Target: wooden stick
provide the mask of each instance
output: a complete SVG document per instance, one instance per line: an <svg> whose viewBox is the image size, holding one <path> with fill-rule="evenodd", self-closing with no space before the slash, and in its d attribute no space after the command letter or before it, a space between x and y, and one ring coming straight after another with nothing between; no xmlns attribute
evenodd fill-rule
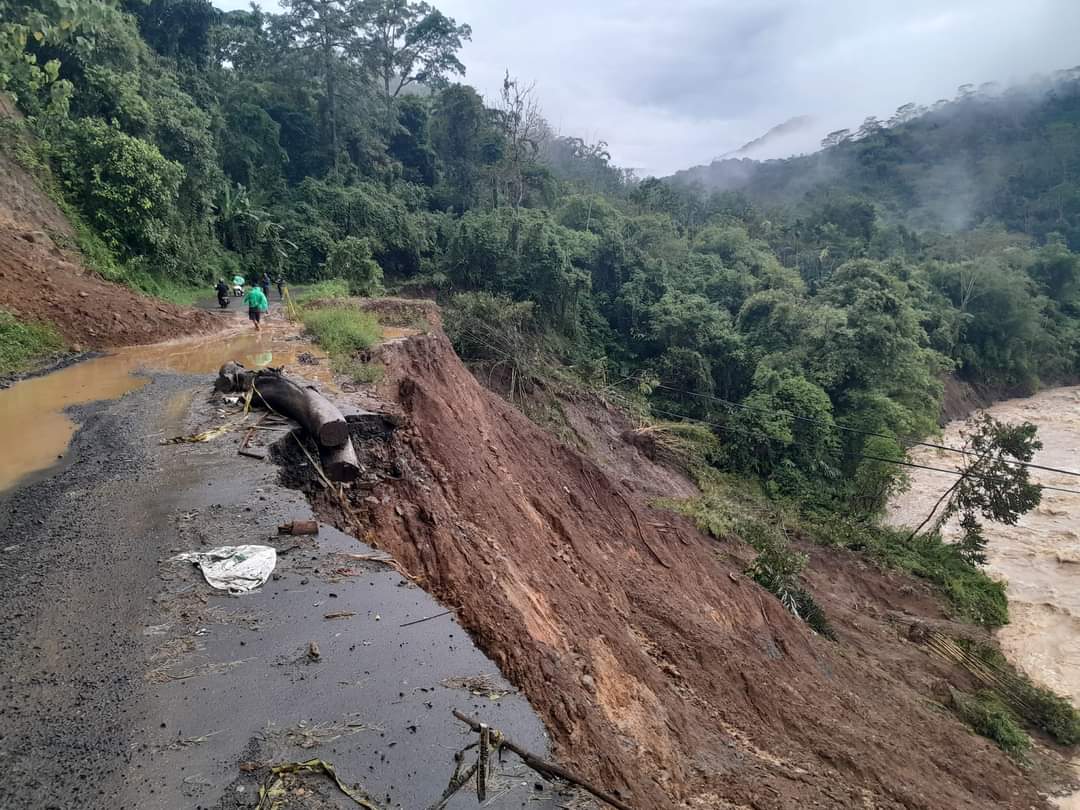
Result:
<svg viewBox="0 0 1080 810"><path fill-rule="evenodd" d="M399 625L399 627L406 627L424 622L453 613L453 610L447 610L436 614L407 622Z"/></svg>
<svg viewBox="0 0 1080 810"><path fill-rule="evenodd" d="M602 801L620 810L633 810L629 805L597 788L579 777L556 764L545 760L516 744L500 732L491 728L490 733L500 740L499 745L513 752L529 767L547 778L557 778L580 787ZM469 717L454 708L453 714L456 718L465 723L475 732L480 733L483 726L480 722Z"/></svg>
<svg viewBox="0 0 1080 810"><path fill-rule="evenodd" d="M470 780L477 769L477 763L474 763L462 773L458 769L444 792L441 796L428 810L443 810L451 797L463 786ZM458 767L460 770L460 761Z"/></svg>

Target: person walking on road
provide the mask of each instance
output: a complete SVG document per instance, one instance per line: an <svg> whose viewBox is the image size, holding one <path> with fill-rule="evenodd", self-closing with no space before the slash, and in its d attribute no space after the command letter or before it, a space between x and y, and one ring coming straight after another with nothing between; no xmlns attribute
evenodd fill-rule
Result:
<svg viewBox="0 0 1080 810"><path fill-rule="evenodd" d="M266 272L264 272L261 278L260 282L263 293L268 302L269 299L271 284L271 276Z"/></svg>
<svg viewBox="0 0 1080 810"><path fill-rule="evenodd" d="M260 319L262 314L268 310L268 301L266 296L261 288L257 286L253 286L243 299L248 306L248 315L256 330L260 330Z"/></svg>
<svg viewBox="0 0 1080 810"><path fill-rule="evenodd" d="M276 286L279 293L279 299L283 299L283 293L285 285L285 280L282 274L279 273L276 278L275 281Z"/></svg>

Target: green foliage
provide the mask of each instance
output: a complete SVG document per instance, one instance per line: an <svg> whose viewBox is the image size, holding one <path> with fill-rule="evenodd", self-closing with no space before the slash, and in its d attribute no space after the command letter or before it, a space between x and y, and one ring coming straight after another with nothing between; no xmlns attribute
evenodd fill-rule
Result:
<svg viewBox="0 0 1080 810"><path fill-rule="evenodd" d="M743 522L736 526L739 534L760 552L746 571L757 583L774 594L784 607L794 615L807 623L817 632L829 638L835 638L823 611L810 594L800 583L799 575L805 567L808 560L806 556L792 549L782 528L758 522Z"/></svg>
<svg viewBox="0 0 1080 810"><path fill-rule="evenodd" d="M721 540L733 535L749 543L758 553L745 573L774 595L788 611L808 624L817 632L829 638L835 638L824 612L801 583L800 575L809 559L791 547L784 524L789 515L764 501L760 493L755 493L743 484L720 478L711 477L702 482L703 495L683 501L661 501L657 505L675 510L694 519L700 529Z"/></svg>
<svg viewBox="0 0 1080 810"><path fill-rule="evenodd" d="M460 356L467 360L495 363L516 361L512 359L530 354L537 341L535 306L532 302L515 302L506 297L483 293L463 293L454 297L445 311L445 329ZM520 360L518 366L525 365Z"/></svg>
<svg viewBox="0 0 1080 810"><path fill-rule="evenodd" d="M296 303L302 305L315 301L349 298L350 294L349 283L344 279L334 278L325 280L306 286L301 293L295 296Z"/></svg>
<svg viewBox="0 0 1080 810"><path fill-rule="evenodd" d="M1031 746L1031 740L1018 724L1014 715L992 690L982 690L972 696L951 688L952 704L960 718L979 734L993 741L1004 751L1015 759L1023 761Z"/></svg>
<svg viewBox="0 0 1080 810"><path fill-rule="evenodd" d="M373 259L369 240L348 236L333 245L327 258L325 266L326 273L335 279L343 279L347 282L350 294L371 297L382 293L383 273L377 262Z"/></svg>
<svg viewBox="0 0 1080 810"><path fill-rule="evenodd" d="M1027 422L1017 425L1002 423L981 412L965 435L962 474L943 496L944 505L933 526L935 532L953 515L961 515L960 525L963 533L956 545L959 554L974 566L985 562L985 540L978 517L1013 526L1022 515L1036 507L1041 499L1041 486L1030 481L1029 467L1022 465L1031 460L1042 444L1036 437L1036 426ZM943 501L939 500L931 513L913 533L917 534L931 519Z"/></svg>
<svg viewBox="0 0 1080 810"><path fill-rule="evenodd" d="M9 312L0 309L0 376L22 372L32 367L34 363L63 348L63 339L51 324L21 321Z"/></svg>
<svg viewBox="0 0 1080 810"><path fill-rule="evenodd" d="M814 227L832 226L845 238L863 239L871 225L866 203L915 229L962 230L989 219L1042 238L1053 231L1064 232L1072 250L1080 249L1080 197L1074 193L1080 162L1076 146L1080 136L1075 110L1080 87L1080 72L1073 68L1000 92L959 93L952 102L941 101L931 109L906 103L887 123L872 121L854 133L844 129L828 135L822 152L781 161L722 160L675 174L675 183L686 188L695 184L712 191L742 191L756 204L768 207L790 205Z"/></svg>
<svg viewBox="0 0 1080 810"><path fill-rule="evenodd" d="M376 384L384 378L385 369L381 364L364 362L356 359L339 356L332 358L332 367L335 372L344 376L359 384Z"/></svg>
<svg viewBox="0 0 1080 810"><path fill-rule="evenodd" d="M1024 699L1031 711L1026 717L1035 725L1047 733L1058 743L1071 746L1080 743L1080 715L1069 700L1053 693L1051 690L1031 684L1030 689L1025 692Z"/></svg>
<svg viewBox="0 0 1080 810"><path fill-rule="evenodd" d="M1070 746L1080 743L1080 715L1069 700L1056 694L1051 690L1036 684L1007 660L998 647L957 638L956 643L974 657L1000 676L999 680L1006 686L1000 697L1007 701L1014 712L1030 725L1043 731L1060 744Z"/></svg>
<svg viewBox="0 0 1080 810"><path fill-rule="evenodd" d="M309 306L301 309L301 319L307 332L311 334L333 360L338 358L349 359L358 352L375 344L381 338L381 329L374 315L343 304L314 308Z"/></svg>
<svg viewBox="0 0 1080 810"><path fill-rule="evenodd" d="M112 249L129 256L141 253L152 255L165 249L168 241L167 226L170 204L176 197L184 170L179 164L166 160L153 145L128 135L101 120L88 118L71 123L59 133L59 139L52 149L52 156L59 179L67 195L87 216L90 223L100 232Z"/></svg>
<svg viewBox="0 0 1080 810"><path fill-rule="evenodd" d="M991 627L1001 626L1008 623L1008 608L1004 583L993 579L969 561L957 546L942 541L938 534L920 535L909 539L910 531L857 523L854 536L836 532L836 523L824 523L825 529L819 535L850 547L864 549L882 563L930 581L942 590L958 617Z"/></svg>

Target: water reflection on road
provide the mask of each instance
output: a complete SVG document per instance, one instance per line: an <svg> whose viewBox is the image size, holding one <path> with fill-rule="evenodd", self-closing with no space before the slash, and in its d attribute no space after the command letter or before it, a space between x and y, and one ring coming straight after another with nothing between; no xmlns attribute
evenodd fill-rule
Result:
<svg viewBox="0 0 1080 810"><path fill-rule="evenodd" d="M7 489L28 474L45 469L62 457L77 426L64 411L70 406L115 398L147 384L149 378L139 375L140 371L165 370L183 373L212 374L227 360L236 360L251 368L274 366L295 366L301 353L320 354L309 343L298 338L296 327L284 320L270 320L258 334L230 312L228 317L237 323L224 331L213 335L118 350L114 353L70 366L46 375L21 381L0 393L0 491ZM306 378L327 382L331 373L327 363L303 367Z"/></svg>

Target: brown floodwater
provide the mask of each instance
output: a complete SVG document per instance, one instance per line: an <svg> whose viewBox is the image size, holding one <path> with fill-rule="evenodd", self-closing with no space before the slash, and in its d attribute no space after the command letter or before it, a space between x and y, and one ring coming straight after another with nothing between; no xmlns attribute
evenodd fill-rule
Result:
<svg viewBox="0 0 1080 810"><path fill-rule="evenodd" d="M1011 622L996 633L1007 658L1033 678L1080 704L1080 495L1044 490L1041 504L1013 526L986 523L989 572L1007 583ZM1001 402L987 410L994 418L1009 422L1030 421L1038 426L1043 448L1034 458L1036 464L1080 472L1080 387L1065 387L1042 392L1032 397ZM918 525L942 493L957 480L954 475L921 470L911 470L912 489L893 500L888 519L898 525ZM916 448L911 454L913 462L944 468L956 468L958 455L929 448ZM1033 469L1033 479L1044 485L1080 490L1080 477ZM961 446L963 422L952 422L945 428L941 445ZM1060 807L1080 810L1080 793L1057 802ZM958 537L958 527L954 520L943 528L946 538Z"/></svg>
<svg viewBox="0 0 1080 810"><path fill-rule="evenodd" d="M194 374L213 374L227 360L235 360L250 368L273 366L293 367L309 379L330 382L329 363L298 366L298 355L305 352L320 356L311 344L298 338L296 328L284 321L270 321L259 334L247 329L233 328L214 335L118 350L112 354L82 362L43 376L23 380L0 392L0 491L7 489L29 474L45 469L62 457L78 425L64 412L71 406L117 398L148 383L149 379L139 372L161 370ZM165 423L174 421L170 415L186 408L190 398L170 401L166 406Z"/></svg>

